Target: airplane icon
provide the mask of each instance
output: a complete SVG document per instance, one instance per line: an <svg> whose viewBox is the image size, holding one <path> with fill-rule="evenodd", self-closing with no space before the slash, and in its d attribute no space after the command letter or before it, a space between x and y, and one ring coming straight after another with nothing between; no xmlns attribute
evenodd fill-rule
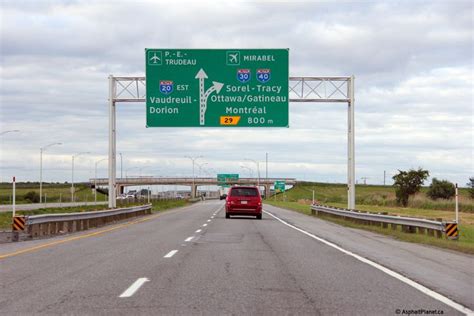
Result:
<svg viewBox="0 0 474 316"><path fill-rule="evenodd" d="M236 54L229 54L230 58L229 62L232 63L236 63L238 62L237 57L238 57L238 53L234 53Z"/></svg>
<svg viewBox="0 0 474 316"><path fill-rule="evenodd" d="M156 56L156 53L153 54L155 55L151 57L150 60L151 61L155 64L160 61L161 61L160 57Z"/></svg>
<svg viewBox="0 0 474 316"><path fill-rule="evenodd" d="M231 66L235 66L240 64L240 52L238 51L227 51L226 55L227 57L226 64Z"/></svg>

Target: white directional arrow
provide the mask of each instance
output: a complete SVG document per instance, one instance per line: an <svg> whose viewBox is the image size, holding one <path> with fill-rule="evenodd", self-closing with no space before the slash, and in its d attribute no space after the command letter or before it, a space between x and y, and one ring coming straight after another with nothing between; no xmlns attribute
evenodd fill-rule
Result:
<svg viewBox="0 0 474 316"><path fill-rule="evenodd" d="M204 96L205 99L207 100L207 99L212 92L216 91L217 95L220 92L224 85L223 83L213 81L213 86L207 90Z"/></svg>
<svg viewBox="0 0 474 316"><path fill-rule="evenodd" d="M224 85L223 83L213 81L213 86L208 89L208 90L204 92L205 88L205 81L208 77L204 70L201 68L198 72L195 77L195 79L199 79L200 106L200 125L205 125L205 113L207 109L207 100L211 93L215 91L218 95L219 94Z"/></svg>

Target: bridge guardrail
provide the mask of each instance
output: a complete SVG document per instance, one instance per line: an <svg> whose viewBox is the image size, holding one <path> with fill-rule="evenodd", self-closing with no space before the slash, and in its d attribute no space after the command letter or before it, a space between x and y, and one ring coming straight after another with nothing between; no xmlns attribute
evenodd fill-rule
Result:
<svg viewBox="0 0 474 316"><path fill-rule="evenodd" d="M410 233L417 233L424 234L427 230L428 235L435 236L435 232L438 238L442 238L442 233L446 231L445 227L449 222L443 222L441 219L433 220L398 216L381 213L377 214L353 210L344 209L323 205L315 204L311 206L312 215L316 215L320 212L344 218L353 220L360 223L372 225L378 225L388 229L388 224L390 224L392 229L397 229L398 224L402 227L402 231Z"/></svg>
<svg viewBox="0 0 474 316"><path fill-rule="evenodd" d="M31 237L50 235L67 232L82 231L94 227L102 226L108 223L128 218L147 214L151 214L151 204L144 205L110 210L97 211L89 212L69 213L53 214L33 215L26 217L27 230L27 234Z"/></svg>

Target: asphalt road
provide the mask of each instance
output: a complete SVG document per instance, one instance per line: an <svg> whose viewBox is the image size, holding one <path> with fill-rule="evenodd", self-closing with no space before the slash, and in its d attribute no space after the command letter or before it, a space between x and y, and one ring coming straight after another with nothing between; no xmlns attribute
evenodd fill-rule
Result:
<svg viewBox="0 0 474 316"><path fill-rule="evenodd" d="M473 309L473 257L423 246L404 243L370 233L341 227L324 221L288 211L266 206L263 220L240 218L225 219L222 201L208 201L140 219L137 223L131 222L57 238L0 245L0 314L87 314L234 315L395 315L419 310L442 311L444 315L458 315ZM423 285L434 291L425 290Z"/></svg>

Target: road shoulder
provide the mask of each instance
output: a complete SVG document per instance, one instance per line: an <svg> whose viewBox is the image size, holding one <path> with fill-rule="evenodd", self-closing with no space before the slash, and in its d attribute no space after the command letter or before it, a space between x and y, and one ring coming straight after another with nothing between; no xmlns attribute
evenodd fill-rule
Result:
<svg viewBox="0 0 474 316"><path fill-rule="evenodd" d="M472 294L474 282L473 270L474 256L438 248L400 241L390 237L362 230L349 228L292 211L268 205L264 205L265 210L296 226L354 253L378 263L430 288L472 309L474 305Z"/></svg>

